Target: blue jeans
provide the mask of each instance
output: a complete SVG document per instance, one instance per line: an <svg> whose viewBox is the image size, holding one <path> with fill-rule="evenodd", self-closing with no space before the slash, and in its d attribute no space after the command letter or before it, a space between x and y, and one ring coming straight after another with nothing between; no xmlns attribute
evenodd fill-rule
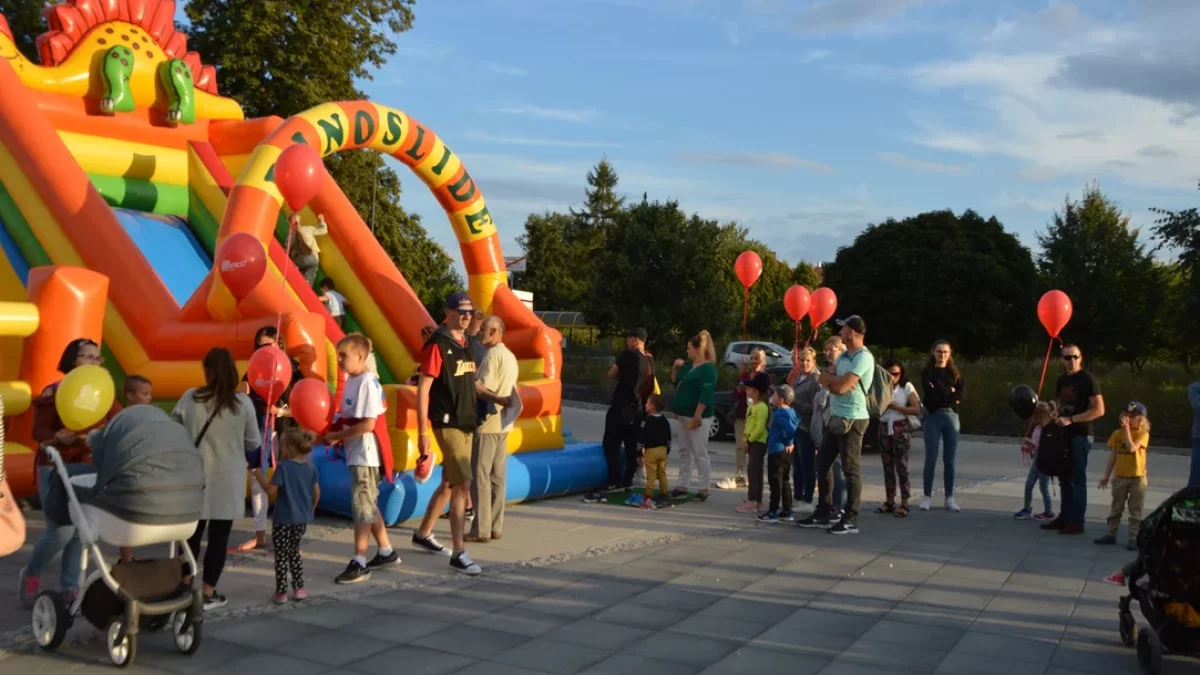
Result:
<svg viewBox="0 0 1200 675"><path fill-rule="evenodd" d="M953 497L955 474L955 463L960 427L958 414L948 410L941 410L929 414L925 420L923 429L925 448L923 480L924 497L930 497L939 453L939 443L943 444L943 466L945 498Z"/></svg>
<svg viewBox="0 0 1200 675"><path fill-rule="evenodd" d="M1193 439L1192 446L1188 487L1200 486L1200 439Z"/></svg>
<svg viewBox="0 0 1200 675"><path fill-rule="evenodd" d="M1085 521L1087 501L1087 483L1086 470L1092 439L1087 436L1071 436L1068 441L1071 449L1073 468L1073 475L1069 478L1059 478L1062 491L1062 512L1061 516L1064 524L1083 526Z"/></svg>
<svg viewBox="0 0 1200 675"><path fill-rule="evenodd" d="M815 496L816 474L815 462L816 458L816 447L809 431L798 428L795 435L795 448L796 460L793 464L793 478L794 500L811 504Z"/></svg>
<svg viewBox="0 0 1200 675"><path fill-rule="evenodd" d="M1040 486L1040 490L1044 505L1043 513L1049 514L1053 512L1052 502L1049 487L1049 477L1039 473L1035 460L1031 465L1025 484L1024 495L1024 510L1030 510L1032 503L1032 494L1035 483Z"/></svg>
<svg viewBox="0 0 1200 675"><path fill-rule="evenodd" d="M44 532L36 542L26 567L26 577L39 577L61 551L62 555L59 590L78 590L82 568L82 545L74 526L60 526L46 519L46 527ZM39 477L39 497L44 504L46 500L52 467L38 467ZM91 465L67 465L68 472L73 474L76 467L84 467L86 471L92 471Z"/></svg>

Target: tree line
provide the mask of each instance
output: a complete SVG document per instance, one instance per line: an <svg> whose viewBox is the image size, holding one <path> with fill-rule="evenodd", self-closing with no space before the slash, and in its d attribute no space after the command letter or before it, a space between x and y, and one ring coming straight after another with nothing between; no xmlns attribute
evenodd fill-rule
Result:
<svg viewBox="0 0 1200 675"><path fill-rule="evenodd" d="M1068 196L1039 236L1036 254L994 217L985 218L971 209L959 214L944 209L869 225L823 269L823 278L809 262L788 263L738 225L687 213L676 200L627 202L617 193L618 175L612 164L603 158L589 174L582 209L529 215L519 242L526 254L527 271L515 279L519 288L532 292L538 309L583 312L589 323L609 334L644 325L657 348L671 354L680 349L686 337L705 327L724 342L741 336L742 288L732 269L740 252L754 249L763 259L763 275L750 292L749 332L752 337L791 345L795 327L781 305L784 293L791 284L830 286L839 298L838 316L861 313L870 325L869 342L884 349L925 351L936 339L947 339L966 357L1032 355L1047 344L1035 316L1039 296L1053 287L1065 291L1073 300L1074 314L1062 337L1107 363L1127 363L1139 371L1149 359L1177 360L1190 369L1200 354L1200 216L1195 209L1179 212L1157 210L1160 219L1149 234L1131 226L1129 216L1093 182L1076 198Z"/></svg>

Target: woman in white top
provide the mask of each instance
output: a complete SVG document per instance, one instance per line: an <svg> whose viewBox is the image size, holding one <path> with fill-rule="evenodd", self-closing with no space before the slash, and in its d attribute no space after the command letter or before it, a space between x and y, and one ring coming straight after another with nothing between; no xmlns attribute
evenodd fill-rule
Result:
<svg viewBox="0 0 1200 675"><path fill-rule="evenodd" d="M201 517L196 531L188 543L194 556L199 560L200 541L207 528L208 544L203 562L204 611L226 605L226 598L214 590L225 564L229 536L234 521L245 516L248 455L260 447L261 439L253 403L247 395L237 392L239 380L233 355L225 348L214 348L204 356L203 367L206 383L203 387L187 390L179 400L171 416L187 429L201 453L205 475L205 489Z"/></svg>
<svg viewBox="0 0 1200 675"><path fill-rule="evenodd" d="M909 514L910 485L908 464L911 441L911 433L919 424L916 417L920 412L920 400L915 388L907 379L903 364L894 359L889 359L883 366L892 379L892 398L887 409L879 419L879 444L885 477L886 502L876 510L877 514L893 513L900 519ZM895 503L898 481L901 500L899 507Z"/></svg>

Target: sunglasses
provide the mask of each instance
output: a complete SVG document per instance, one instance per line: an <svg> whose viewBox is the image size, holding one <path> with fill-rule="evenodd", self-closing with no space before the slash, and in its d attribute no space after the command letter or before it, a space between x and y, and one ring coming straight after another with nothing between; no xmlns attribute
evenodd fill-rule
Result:
<svg viewBox="0 0 1200 675"><path fill-rule="evenodd" d="M476 310L472 309L456 309L452 310L449 310L458 313L461 317L465 317L469 318L474 316L476 314Z"/></svg>

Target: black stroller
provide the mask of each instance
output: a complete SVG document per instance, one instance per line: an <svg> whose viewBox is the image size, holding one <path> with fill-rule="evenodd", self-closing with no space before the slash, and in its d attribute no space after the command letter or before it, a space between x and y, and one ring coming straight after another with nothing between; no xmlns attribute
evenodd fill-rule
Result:
<svg viewBox="0 0 1200 675"><path fill-rule="evenodd" d="M1126 646L1136 646L1138 662L1143 672L1152 675L1160 672L1164 652L1182 654L1200 655L1200 590L1200 486L1178 491L1144 520L1137 539L1138 553L1136 560L1124 569L1129 594L1119 600L1120 637ZM1136 600L1147 623L1140 629L1130 610L1131 602Z"/></svg>

